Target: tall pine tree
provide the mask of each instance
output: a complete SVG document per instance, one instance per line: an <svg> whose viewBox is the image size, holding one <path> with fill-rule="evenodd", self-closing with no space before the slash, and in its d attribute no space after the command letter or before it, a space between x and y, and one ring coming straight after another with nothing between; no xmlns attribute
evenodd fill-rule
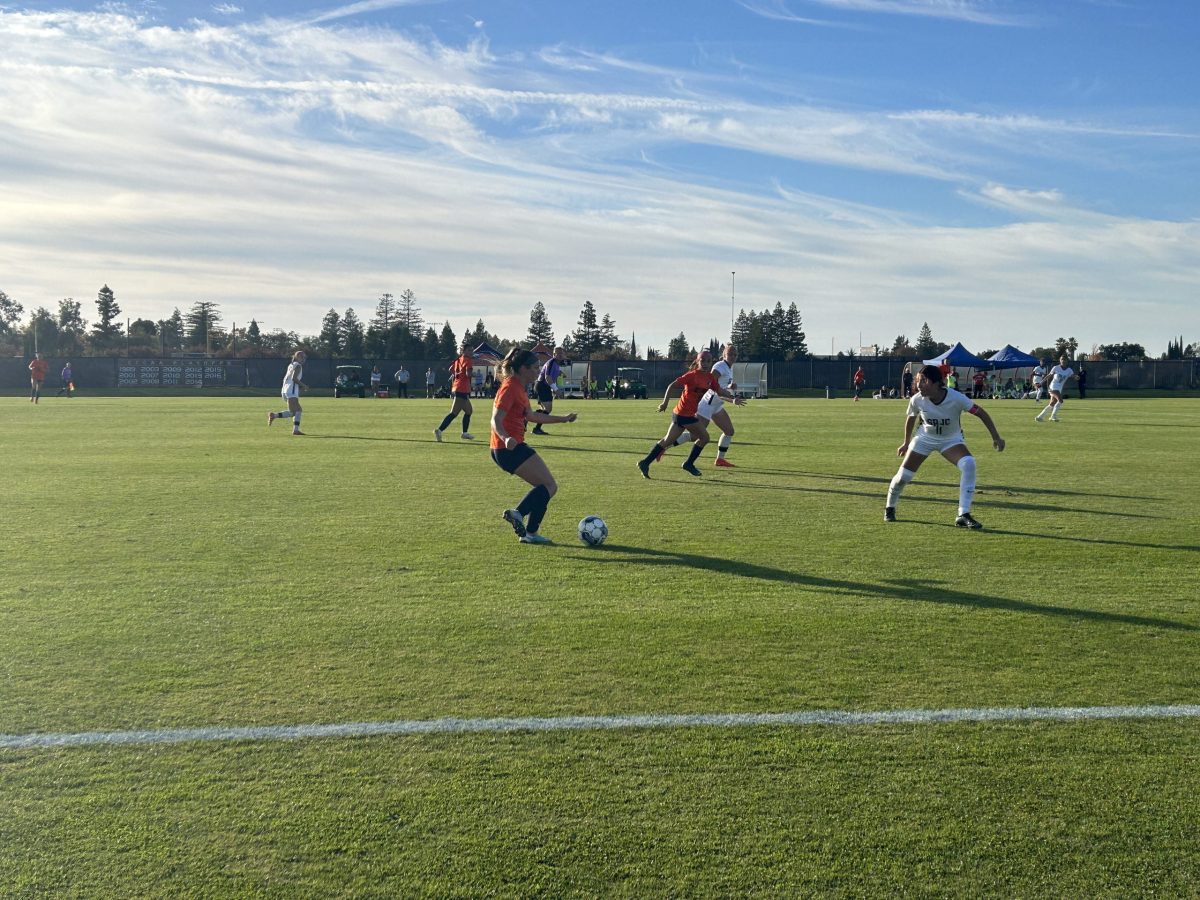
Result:
<svg viewBox="0 0 1200 900"><path fill-rule="evenodd" d="M530 312L530 324L526 339L533 347L540 343L550 347L554 346L555 337L552 324L548 317L544 304L538 300Z"/></svg>
<svg viewBox="0 0 1200 900"><path fill-rule="evenodd" d="M318 341L324 353L331 358L340 356L342 348L342 338L340 328L340 316L335 309L330 308L322 319L322 327L318 337Z"/></svg>
<svg viewBox="0 0 1200 900"><path fill-rule="evenodd" d="M118 320L121 311L113 292L106 283L99 292L96 302L99 319L93 326L93 343L100 350L110 350L115 347L117 339L121 336L123 329Z"/></svg>

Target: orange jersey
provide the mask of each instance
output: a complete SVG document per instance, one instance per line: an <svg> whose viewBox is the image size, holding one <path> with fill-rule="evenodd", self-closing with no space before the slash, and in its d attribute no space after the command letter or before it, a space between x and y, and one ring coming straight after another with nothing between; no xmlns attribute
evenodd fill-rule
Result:
<svg viewBox="0 0 1200 900"><path fill-rule="evenodd" d="M463 354L449 367L452 374L452 391L459 393L470 393L472 389L472 379L474 363L472 356Z"/></svg>
<svg viewBox="0 0 1200 900"><path fill-rule="evenodd" d="M676 415L687 416L696 416L699 403L707 390L720 391L718 379L710 372L698 370L692 370L677 378L672 384L683 386L683 392L679 401L673 411Z"/></svg>
<svg viewBox="0 0 1200 900"><path fill-rule="evenodd" d="M49 368L49 361L42 359L35 359L29 365L29 369L33 380L38 381L44 381Z"/></svg>
<svg viewBox="0 0 1200 900"><path fill-rule="evenodd" d="M523 442L530 404L526 388L516 377L509 377L504 380L495 397L494 408L503 410L501 421L504 429L508 435L519 442ZM492 428L490 445L492 449L504 449L505 443Z"/></svg>

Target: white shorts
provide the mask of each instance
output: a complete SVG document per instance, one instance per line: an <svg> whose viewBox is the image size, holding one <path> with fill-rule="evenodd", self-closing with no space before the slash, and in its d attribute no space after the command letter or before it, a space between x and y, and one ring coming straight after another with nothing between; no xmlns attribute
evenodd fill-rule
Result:
<svg viewBox="0 0 1200 900"><path fill-rule="evenodd" d="M294 386L293 387L282 390L281 394L282 400L287 401L293 399L299 399L299 388Z"/></svg>
<svg viewBox="0 0 1200 900"><path fill-rule="evenodd" d="M725 404L725 400L713 391L709 389L703 396L697 408L697 416L711 421L714 415L722 410Z"/></svg>
<svg viewBox="0 0 1200 900"><path fill-rule="evenodd" d="M923 431L918 431L909 443L908 450L926 456L942 452L954 446L965 444L965 438L961 431L954 435L940 436L928 434Z"/></svg>

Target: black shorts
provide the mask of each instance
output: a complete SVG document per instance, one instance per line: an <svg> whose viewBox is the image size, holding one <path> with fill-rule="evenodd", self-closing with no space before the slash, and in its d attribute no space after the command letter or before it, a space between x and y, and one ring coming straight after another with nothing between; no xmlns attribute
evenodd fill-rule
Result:
<svg viewBox="0 0 1200 900"><path fill-rule="evenodd" d="M552 388L545 382L541 381L537 381L535 385L536 398L539 403L549 403L553 401L554 397Z"/></svg>
<svg viewBox="0 0 1200 900"><path fill-rule="evenodd" d="M675 425L685 428L700 421L699 416L686 416L678 414L673 414L672 420Z"/></svg>
<svg viewBox="0 0 1200 900"><path fill-rule="evenodd" d="M508 474L515 474L516 470L526 461L536 455L536 451L527 444L522 442L514 449L510 450L502 448L491 450L491 455L495 463Z"/></svg>
<svg viewBox="0 0 1200 900"><path fill-rule="evenodd" d="M462 392L454 391L451 395L455 398L469 400L470 398L470 392Z"/></svg>

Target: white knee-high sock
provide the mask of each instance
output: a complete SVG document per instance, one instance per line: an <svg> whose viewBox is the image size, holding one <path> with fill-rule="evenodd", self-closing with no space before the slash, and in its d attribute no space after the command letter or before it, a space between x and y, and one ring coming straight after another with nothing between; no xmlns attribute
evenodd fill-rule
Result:
<svg viewBox="0 0 1200 900"><path fill-rule="evenodd" d="M717 454L718 458L724 458L731 445L731 438L728 434L722 433L718 441L718 450Z"/></svg>
<svg viewBox="0 0 1200 900"><path fill-rule="evenodd" d="M971 510L976 483L976 462L973 456L964 456L956 464L960 471L960 486L959 515L967 513Z"/></svg>
<svg viewBox="0 0 1200 900"><path fill-rule="evenodd" d="M1052 413L1056 405L1052 402L1047 406L1038 414L1037 418L1044 418L1047 414Z"/></svg>
<svg viewBox="0 0 1200 900"><path fill-rule="evenodd" d="M891 508L895 507L900 496L904 488L915 476L915 472L907 469L901 466L891 481L887 495L886 506Z"/></svg>

